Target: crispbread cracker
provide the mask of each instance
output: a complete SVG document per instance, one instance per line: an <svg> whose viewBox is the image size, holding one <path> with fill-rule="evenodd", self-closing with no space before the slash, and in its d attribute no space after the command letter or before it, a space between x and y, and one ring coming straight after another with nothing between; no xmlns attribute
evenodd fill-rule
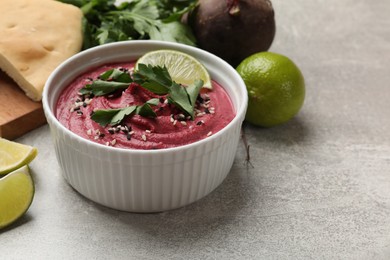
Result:
<svg viewBox="0 0 390 260"><path fill-rule="evenodd" d="M72 5L66 4L53 0L1 0L0 31L0 68L8 74L25 92L28 97L35 101L40 101L42 97L42 93L44 85L51 72L63 61L74 54L80 51L82 43L82 13L80 9Z"/></svg>

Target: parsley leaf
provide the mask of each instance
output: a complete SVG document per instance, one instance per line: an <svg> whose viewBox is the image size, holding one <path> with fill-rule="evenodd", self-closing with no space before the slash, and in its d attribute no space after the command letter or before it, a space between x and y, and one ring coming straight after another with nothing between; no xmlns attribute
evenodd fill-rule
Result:
<svg viewBox="0 0 390 260"><path fill-rule="evenodd" d="M109 124L114 125L118 124L123 120L126 115L130 115L132 113L136 110L136 106L131 106L126 108L118 109L107 109L97 110L92 113L91 118L93 120L98 123L102 126L104 127Z"/></svg>
<svg viewBox="0 0 390 260"><path fill-rule="evenodd" d="M119 69L115 68L102 73L99 77L100 79L105 80L112 80L116 81L123 82L131 83L132 81L131 77L127 70L125 69Z"/></svg>
<svg viewBox="0 0 390 260"><path fill-rule="evenodd" d="M138 83L143 87L156 94L163 95L168 93L169 88L172 84L172 80L167 69L168 68L157 66L148 65L142 64L138 64L138 70L133 72L133 78L134 82Z"/></svg>
<svg viewBox="0 0 390 260"><path fill-rule="evenodd" d="M151 107L151 105L155 106L158 105L159 101L159 99L158 99L154 98L156 99L151 99L144 104L145 105L137 106L136 113L136 114L140 115L144 117L149 117L153 118L157 116L156 114Z"/></svg>
<svg viewBox="0 0 390 260"><path fill-rule="evenodd" d="M87 94L92 94L95 96L102 96L114 92L118 90L123 90L128 88L131 82L133 82L132 78L131 78L129 73L125 70L116 69L112 69L105 72L100 75L98 80L94 80L91 84L88 84L80 90L80 93L84 95Z"/></svg>
<svg viewBox="0 0 390 260"><path fill-rule="evenodd" d="M192 34L181 22L177 21L173 21L168 23L162 22L158 22L155 27L151 27L149 31L150 38L152 39L166 41L183 43L189 45L194 45L195 39Z"/></svg>
<svg viewBox="0 0 390 260"><path fill-rule="evenodd" d="M172 103L178 107L186 113L192 117L193 115L192 107L190 102L189 101L188 94L185 88L182 86L176 83L175 83L171 85L169 97L168 99L170 103Z"/></svg>
<svg viewBox="0 0 390 260"><path fill-rule="evenodd" d="M153 118L157 116L150 105L156 106L160 101L156 98L148 100L145 104L138 106L131 106L120 109L108 109L96 110L91 114L91 119L98 123L102 126L111 125L113 126L121 123L125 117L130 115L134 113L141 116L145 117L149 117Z"/></svg>
<svg viewBox="0 0 390 260"><path fill-rule="evenodd" d="M194 108L196 101L197 97L199 94L199 92L203 85L203 81L198 79L195 83L187 87L184 87L174 82L170 89L169 94L169 101L174 104L193 119L194 117Z"/></svg>
<svg viewBox="0 0 390 260"><path fill-rule="evenodd" d="M129 83L113 82L99 80L95 80L92 84L87 84L84 88L80 89L80 93L84 95L85 94L94 94L94 96L102 96L113 92L120 89L125 89L129 87Z"/></svg>
<svg viewBox="0 0 390 260"><path fill-rule="evenodd" d="M196 102L198 96L200 92L200 91L204 84L203 80L194 80L196 81L192 84L186 87L185 89L187 92L190 104L191 104L191 116L193 119L193 112Z"/></svg>

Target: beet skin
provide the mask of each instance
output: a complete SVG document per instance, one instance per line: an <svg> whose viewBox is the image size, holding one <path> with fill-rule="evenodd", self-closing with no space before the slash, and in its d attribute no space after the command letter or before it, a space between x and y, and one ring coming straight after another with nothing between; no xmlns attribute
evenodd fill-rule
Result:
<svg viewBox="0 0 390 260"><path fill-rule="evenodd" d="M267 51L270 47L273 41L275 33L275 28L274 11L270 0L199 0L199 5L193 12L189 14L188 21L194 32L199 47L212 53L220 57L235 67L244 59L252 54L263 51Z"/></svg>

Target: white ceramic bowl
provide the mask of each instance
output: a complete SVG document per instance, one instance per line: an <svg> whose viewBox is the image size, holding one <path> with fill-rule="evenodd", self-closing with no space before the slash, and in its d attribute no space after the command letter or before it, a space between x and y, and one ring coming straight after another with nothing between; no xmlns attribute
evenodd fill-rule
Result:
<svg viewBox="0 0 390 260"><path fill-rule="evenodd" d="M64 177L74 189L91 200L108 207L120 210L135 212L157 212L182 207L202 198L215 189L225 178L229 172L233 163L247 106L247 94L245 85L238 73L229 65L221 59L203 50L185 45L167 42L147 40L119 42L100 46L81 52L65 61L51 74L45 86L43 96L43 105L46 117L49 124L57 158ZM75 134L63 126L56 118L54 114L57 100L62 90L74 79L79 75L91 69L107 63L118 62L131 62L147 52L159 49L172 49L182 51L195 57L205 65L213 79L222 85L230 96L236 112L235 118L222 130L207 138L191 144L173 148L157 150L138 150L124 149L106 146L87 140Z"/></svg>

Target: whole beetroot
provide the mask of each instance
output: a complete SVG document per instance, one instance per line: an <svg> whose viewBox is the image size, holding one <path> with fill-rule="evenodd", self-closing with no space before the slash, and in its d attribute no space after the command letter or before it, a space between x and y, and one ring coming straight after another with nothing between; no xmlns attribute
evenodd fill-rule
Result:
<svg viewBox="0 0 390 260"><path fill-rule="evenodd" d="M275 31L274 11L270 0L198 0L199 4L193 12L189 14L188 21L194 32L199 47L217 55L235 67L244 59L252 54L263 51L267 51L273 42Z"/></svg>

